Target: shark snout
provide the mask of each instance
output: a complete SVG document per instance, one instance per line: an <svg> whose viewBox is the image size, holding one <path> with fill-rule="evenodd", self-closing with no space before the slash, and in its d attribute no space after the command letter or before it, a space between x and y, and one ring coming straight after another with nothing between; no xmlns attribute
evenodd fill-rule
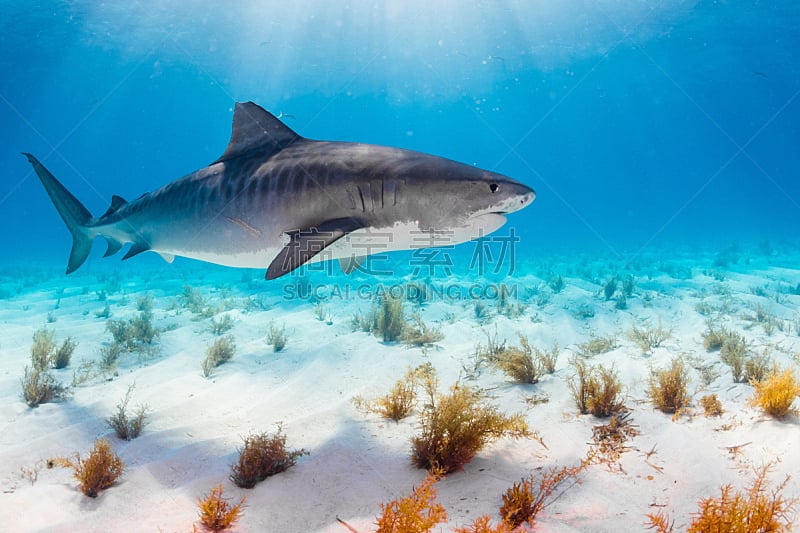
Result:
<svg viewBox="0 0 800 533"><path fill-rule="evenodd" d="M503 213L509 213L521 210L532 203L536 197L536 192L528 186L520 182L510 180L503 185L506 190L506 197L504 201L501 205L499 211Z"/></svg>

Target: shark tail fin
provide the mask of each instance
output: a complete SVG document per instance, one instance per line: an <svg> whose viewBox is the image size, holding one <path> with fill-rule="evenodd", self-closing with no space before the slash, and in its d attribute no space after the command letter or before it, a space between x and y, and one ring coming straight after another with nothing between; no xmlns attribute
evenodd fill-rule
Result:
<svg viewBox="0 0 800 533"><path fill-rule="evenodd" d="M88 231L87 225L93 218L90 212L32 155L28 153L22 153L31 164L60 215L64 221L73 237L73 243L66 272L70 274L76 270L84 263L92 248L93 240Z"/></svg>

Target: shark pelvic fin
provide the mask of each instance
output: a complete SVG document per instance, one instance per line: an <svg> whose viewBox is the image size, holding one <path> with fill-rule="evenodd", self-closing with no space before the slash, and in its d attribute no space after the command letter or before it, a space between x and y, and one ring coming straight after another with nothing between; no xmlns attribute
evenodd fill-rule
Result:
<svg viewBox="0 0 800 533"><path fill-rule="evenodd" d="M254 152L271 155L278 152L301 137L273 115L253 102L240 103L235 104L231 137L227 148L221 157L215 160L212 164L230 160Z"/></svg>
<svg viewBox="0 0 800 533"><path fill-rule="evenodd" d="M353 218L342 218L324 222L315 227L297 231L287 232L289 241L273 260L266 271L266 279L271 280L289 273L306 263L319 253L345 235L356 230L364 227L363 221Z"/></svg>
<svg viewBox="0 0 800 533"><path fill-rule="evenodd" d="M362 268L362 266L366 260L366 256L349 256L351 257L343 258L339 259L339 263L341 271L345 274L348 275L352 274L353 272Z"/></svg>
<svg viewBox="0 0 800 533"><path fill-rule="evenodd" d="M134 242L129 249L127 253L123 256L122 260L126 260L139 254L146 251L150 250L151 248L149 244L144 242Z"/></svg>
<svg viewBox="0 0 800 533"><path fill-rule="evenodd" d="M92 248L93 239L89 234L86 226L93 218L90 212L32 155L28 153L22 153L31 164L57 210L73 237L73 242L66 271L67 275L76 270L84 263Z"/></svg>

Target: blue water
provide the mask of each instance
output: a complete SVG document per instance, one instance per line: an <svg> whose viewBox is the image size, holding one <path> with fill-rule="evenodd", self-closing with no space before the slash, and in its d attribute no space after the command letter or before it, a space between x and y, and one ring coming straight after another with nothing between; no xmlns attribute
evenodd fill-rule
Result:
<svg viewBox="0 0 800 533"><path fill-rule="evenodd" d="M415 149L474 164L512 176L537 189L538 197L531 207L509 218L520 237L519 258L534 258L556 251L567 254L592 250L624 261L653 249L693 246L723 249L734 243L765 242L795 247L800 223L800 4L793 2L624 2L575 0L502 2L232 2L198 2L189 7L160 2L1 2L0 7L0 262L42 262L65 267L71 238L21 152L33 152L95 215L105 211L113 193L131 199L216 160L227 144L234 101L252 100L275 113L284 113L289 126L308 138L359 141ZM92 263L105 248L98 243Z"/></svg>

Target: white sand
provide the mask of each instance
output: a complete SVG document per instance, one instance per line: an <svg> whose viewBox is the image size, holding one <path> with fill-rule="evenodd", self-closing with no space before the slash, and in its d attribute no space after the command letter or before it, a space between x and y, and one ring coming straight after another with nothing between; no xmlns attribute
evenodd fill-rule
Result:
<svg viewBox="0 0 800 533"><path fill-rule="evenodd" d="M104 285L88 268L66 279L49 269L27 269L28 288L12 275L5 288L15 295L0 300L0 403L1 530L8 531L190 531L197 519L196 498L222 482L229 497L247 496L247 506L238 531L347 531L335 520L338 516L359 531L371 531L382 502L407 494L426 474L410 465L410 439L417 429L416 415L398 423L359 413L350 402L354 395L383 395L408 367L431 361L444 387L456 382L486 330L516 344L518 331L543 349L558 341L562 349L557 372L535 385L515 385L498 372L486 369L470 385L486 388L506 412L522 412L548 448L533 440L497 440L460 471L437 483L438 497L449 513L444 532L488 512L496 522L502 494L514 482L538 469L577 464L587 453L595 417L578 415L565 379L572 373L569 360L578 344L596 336L616 335L620 345L612 352L591 358L591 363L614 363L626 388L626 403L641 434L632 440L617 469L597 464L537 518L537 531L643 531L647 513L666 510L683 530L700 497L717 496L720 484L747 485L753 468L774 460L773 482L800 471L800 425L795 415L779 422L746 405L753 387L733 383L729 369L701 347L706 318L694 309L701 299L715 305L727 300L734 309L723 323L744 333L756 354L766 349L782 367L793 365L800 343L795 326L800 296L785 293L800 281L800 271L779 268L755 257L747 267L735 264L722 283L703 273L702 264L711 265L711 256L693 263L672 261L673 266L692 270L690 279L674 279L659 269L660 260L650 257L636 273L637 288L625 311L602 299L600 284L610 273L608 261L550 262L552 270L564 274L566 289L538 306L532 293L524 315L513 320L499 315L482 324L475 320L472 302L434 302L422 308L425 321L440 324L446 338L429 350L384 344L366 333L350 331L350 317L356 309L368 310L366 302L331 300L332 326L317 320L311 303L281 300L282 283L243 282L241 272L182 263L145 272L132 261L120 266L121 291L108 294L113 319L134 315L138 296L147 292L155 297L155 325L164 328L157 357L142 361L127 355L115 376L82 383L66 401L28 408L20 397L20 379L28 363L32 332L43 326L53 329L59 342L69 335L79 342L70 369L54 372L66 384L82 359L97 360L102 345L110 340L104 321L94 315L104 307L96 294ZM220 302L222 286L240 304L248 295L268 308L232 309L238 354L207 380L199 365L214 337L207 329L210 320L195 321L188 311L169 310L187 280L212 302ZM290 447L310 450L293 468L245 491L227 479L242 436L252 431L273 431L281 421ZM650 367L664 367L676 354L714 364L719 376L705 389L696 369L690 373L696 416L671 417L653 409L645 394ZM53 456L87 452L97 437L108 437L128 467L120 482L92 500L79 492L69 470L43 468L42 461ZM104 422L134 381L133 405L144 403L150 407L150 421L140 438L127 443L116 438ZM645 319L674 328L672 337L647 357L624 334ZM784 321L787 329L767 334L741 317L759 303ZM274 354L264 341L269 322L286 325L290 340L284 352ZM704 418L696 400L708 392L717 393L726 411L721 418ZM532 274L507 281L525 288L542 286L544 274L531 264ZM549 402L529 408L523 400L533 394L549 396ZM786 496L800 495L800 477L794 476L786 487ZM593 317L582 319L572 315L583 303L595 310ZM34 484L21 475L20 468L39 469ZM766 287L766 297L752 294L757 287ZM581 271L594 272L594 279L581 279ZM726 447L740 445L741 453L731 454ZM64 286L59 308L54 309L60 287ZM46 325L49 311L57 321Z"/></svg>

